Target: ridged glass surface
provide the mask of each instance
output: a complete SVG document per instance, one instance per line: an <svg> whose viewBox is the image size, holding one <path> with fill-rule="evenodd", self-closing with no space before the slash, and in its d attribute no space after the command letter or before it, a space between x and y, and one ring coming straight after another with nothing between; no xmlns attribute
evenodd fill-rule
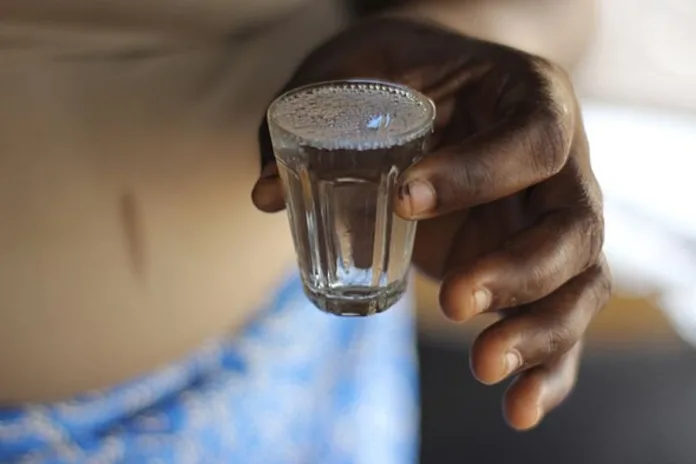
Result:
<svg viewBox="0 0 696 464"><path fill-rule="evenodd" d="M399 218L393 213L392 204L398 177L423 154L432 126L432 104L422 96L397 87L346 83L302 90L271 108L269 118L276 156L284 186L287 210L306 293L320 309L340 315L369 315L384 311L398 301L407 287L405 279L410 263L416 223ZM310 107L319 114L324 107L329 116L307 115ZM294 120L289 101L300 110ZM280 109L279 122L272 111Z"/></svg>

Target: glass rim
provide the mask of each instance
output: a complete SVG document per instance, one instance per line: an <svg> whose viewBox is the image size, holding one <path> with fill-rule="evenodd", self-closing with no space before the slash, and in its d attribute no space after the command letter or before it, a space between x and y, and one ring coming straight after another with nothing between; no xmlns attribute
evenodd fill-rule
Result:
<svg viewBox="0 0 696 464"><path fill-rule="evenodd" d="M309 138L299 135L279 123L274 116L274 111L283 100L311 89L334 86L375 85L386 87L391 90L398 90L407 93L420 103L427 109L423 121L406 130L392 137L400 142L392 144L392 146L400 146L419 138L432 131L433 126L436 116L436 106L434 101L419 91L405 85L384 80L365 78L355 78L321 81L296 87L282 93L271 102L266 112L266 116L270 129L281 131L284 135L293 139L299 144L319 147L323 145L319 139Z"/></svg>

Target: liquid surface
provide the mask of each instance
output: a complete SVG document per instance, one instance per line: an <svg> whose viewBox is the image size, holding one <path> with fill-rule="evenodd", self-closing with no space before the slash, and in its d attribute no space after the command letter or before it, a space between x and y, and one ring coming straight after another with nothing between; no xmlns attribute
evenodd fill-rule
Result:
<svg viewBox="0 0 696 464"><path fill-rule="evenodd" d="M269 111L270 122L286 137L294 139L298 144L328 150L346 149L355 150L369 150L398 146L421 137L429 131L434 115L434 107L431 101L421 94L402 87L376 83L347 82L302 88L285 95L276 101Z"/></svg>

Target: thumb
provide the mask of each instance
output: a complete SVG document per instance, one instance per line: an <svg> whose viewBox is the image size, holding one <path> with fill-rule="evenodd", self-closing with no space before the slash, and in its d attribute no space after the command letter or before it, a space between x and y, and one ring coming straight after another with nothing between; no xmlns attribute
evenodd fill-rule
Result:
<svg viewBox="0 0 696 464"><path fill-rule="evenodd" d="M281 180L279 176L276 161L267 163L262 170L260 178L257 181L252 191L252 200L255 206L261 211L270 213L279 211L285 208L283 192Z"/></svg>
<svg viewBox="0 0 696 464"><path fill-rule="evenodd" d="M252 191L252 201L259 210L269 213L280 211L285 207L281 181L273 152L268 123L265 117L258 130L258 139L262 169L260 177L257 181Z"/></svg>

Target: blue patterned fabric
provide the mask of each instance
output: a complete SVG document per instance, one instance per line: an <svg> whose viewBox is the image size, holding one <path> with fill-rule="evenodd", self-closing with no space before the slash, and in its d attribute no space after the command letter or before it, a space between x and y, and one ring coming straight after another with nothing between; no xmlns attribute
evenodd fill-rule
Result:
<svg viewBox="0 0 696 464"><path fill-rule="evenodd" d="M417 384L412 319L408 309L400 305L381 315L363 319L347 319L323 314L310 305L302 293L299 281L294 279L279 292L268 309L238 336L212 341L185 360L163 368L136 381L101 392L87 394L71 401L44 405L28 405L13 409L0 409L0 462L63 463L128 463L361 464L405 464L417 461Z"/></svg>

